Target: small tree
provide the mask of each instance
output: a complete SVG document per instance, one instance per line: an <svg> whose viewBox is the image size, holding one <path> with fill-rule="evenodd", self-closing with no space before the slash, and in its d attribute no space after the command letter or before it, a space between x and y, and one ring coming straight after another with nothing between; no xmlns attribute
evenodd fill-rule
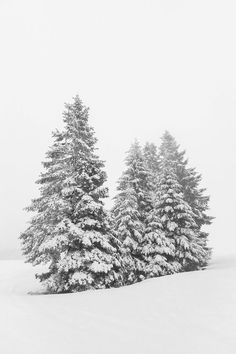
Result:
<svg viewBox="0 0 236 354"><path fill-rule="evenodd" d="M96 140L93 129L88 124L88 110L77 95L71 104L66 104L63 119L65 127L61 132L57 131L53 134L54 142L47 154L47 160L43 163L45 170L37 182L40 186L40 197L33 200L28 210L35 213L28 228L21 236L23 251L27 261L34 265L47 264L48 270L44 273L36 276L45 284L50 292L70 292L102 288L120 285L121 281L119 271L121 266L116 256L117 252L114 238L111 234L107 214L104 208L102 199L107 197L107 190L104 186L106 175L103 169L104 164L96 154Z"/></svg>

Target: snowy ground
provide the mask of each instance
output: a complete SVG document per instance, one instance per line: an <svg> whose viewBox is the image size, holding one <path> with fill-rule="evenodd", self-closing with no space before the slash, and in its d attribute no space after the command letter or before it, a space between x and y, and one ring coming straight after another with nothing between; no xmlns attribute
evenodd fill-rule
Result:
<svg viewBox="0 0 236 354"><path fill-rule="evenodd" d="M40 288L34 277L32 268L21 261L0 261L0 354L7 354L109 354L148 354L152 353L169 354L219 354L236 354L236 256L223 258L215 258L208 270L191 273L181 274L150 280L131 286L117 289L61 295L27 295L28 291L36 291Z"/></svg>

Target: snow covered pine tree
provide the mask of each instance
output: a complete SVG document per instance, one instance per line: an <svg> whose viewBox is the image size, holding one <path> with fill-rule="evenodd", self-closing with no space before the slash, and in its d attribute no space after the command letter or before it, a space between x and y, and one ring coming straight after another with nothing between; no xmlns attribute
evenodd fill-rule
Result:
<svg viewBox="0 0 236 354"><path fill-rule="evenodd" d="M107 215L102 200L107 194L107 189L103 186L107 176L103 170L104 164L95 153L96 140L93 129L88 124L88 110L77 95L71 104L66 104L63 119L65 126L62 132L57 131L53 134L54 142L47 154L47 161L43 163L45 170L37 181L40 185L40 197L33 200L28 210L35 213L27 230L20 236L23 246L23 252L28 262L34 265L47 264L47 272L36 276L47 286L48 292L75 292L90 289L97 289L121 285L120 264L117 257L116 241L111 234Z"/></svg>
<svg viewBox="0 0 236 354"><path fill-rule="evenodd" d="M197 174L194 168L189 168L187 159L184 159L185 151L179 151L179 146L169 132L166 131L162 138L162 143L159 150L158 161L159 159L160 168L163 173L163 168L169 164L169 169L171 165L172 176L179 185L178 188L181 191L184 202L190 207L192 216L191 217L196 225L195 230L195 240L198 246L198 262L193 264L192 263L193 269L188 267L186 270L192 270L200 268L206 265L210 256L210 250L207 244L208 233L201 228L210 224L213 218L207 215L209 196L204 196L205 189L200 188L199 184L201 180L201 175Z"/></svg>
<svg viewBox="0 0 236 354"><path fill-rule="evenodd" d="M137 141L131 146L131 147L126 158L126 169L119 180L117 189L118 193L114 199L115 201L112 211L113 221L113 228L118 238L122 243L122 248L125 283L128 284L136 282L144 279L145 273L145 264L143 260L142 249L141 245L142 245L145 227L144 223L148 212L151 210L150 185L149 174L145 166L141 147Z"/></svg>
<svg viewBox="0 0 236 354"><path fill-rule="evenodd" d="M145 278L155 277L170 274L176 272L175 263L172 262L175 252L175 247L169 238L165 236L165 235L158 211L158 201L157 196L159 169L159 163L156 144L150 143L146 143L143 150L144 162L150 177L150 194L152 202L151 210L147 214L144 223L145 230L140 247L140 251L142 255L145 265Z"/></svg>

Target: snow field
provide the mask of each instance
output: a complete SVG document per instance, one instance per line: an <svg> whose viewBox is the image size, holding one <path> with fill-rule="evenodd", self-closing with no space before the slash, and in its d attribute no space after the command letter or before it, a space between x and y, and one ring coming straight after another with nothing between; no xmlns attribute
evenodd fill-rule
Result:
<svg viewBox="0 0 236 354"><path fill-rule="evenodd" d="M34 278L34 269L20 261L0 261L0 354L7 354L106 354L152 354L156 353L171 354L197 354L202 353L213 354L236 354L236 256L231 257L215 259L207 270L180 274L147 280L141 283L117 289L92 291L71 294L57 295L28 295L30 291L38 293L42 290L39 284Z"/></svg>

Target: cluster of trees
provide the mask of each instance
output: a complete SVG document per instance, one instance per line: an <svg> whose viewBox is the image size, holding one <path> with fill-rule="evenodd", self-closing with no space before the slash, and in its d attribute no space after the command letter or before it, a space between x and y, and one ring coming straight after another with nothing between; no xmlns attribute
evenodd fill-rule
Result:
<svg viewBox="0 0 236 354"><path fill-rule="evenodd" d="M114 206L109 212L105 209L103 201L108 195L108 190L104 185L107 177L104 171L104 164L96 154L96 140L93 129L88 122L88 110L77 95L71 104L66 104L63 115L64 129L53 133L54 142L47 154L43 172L37 182L40 187L40 196L32 201L31 205L27 209L33 213L29 226L25 232L21 234L22 248L27 261L35 265L46 264L46 271L36 275L46 286L50 293L69 292L116 287L137 282L147 278L187 271L202 269L207 265L210 255L210 250L207 244L208 234L204 228L211 223L212 219L207 213L208 209L209 197L205 195L205 190L200 187L201 177L194 169L189 167L184 151L180 151L175 139L167 132L163 135L159 151L153 143L147 143L143 149L137 141L131 146L126 158L126 168L118 182L117 194L114 199Z"/></svg>

